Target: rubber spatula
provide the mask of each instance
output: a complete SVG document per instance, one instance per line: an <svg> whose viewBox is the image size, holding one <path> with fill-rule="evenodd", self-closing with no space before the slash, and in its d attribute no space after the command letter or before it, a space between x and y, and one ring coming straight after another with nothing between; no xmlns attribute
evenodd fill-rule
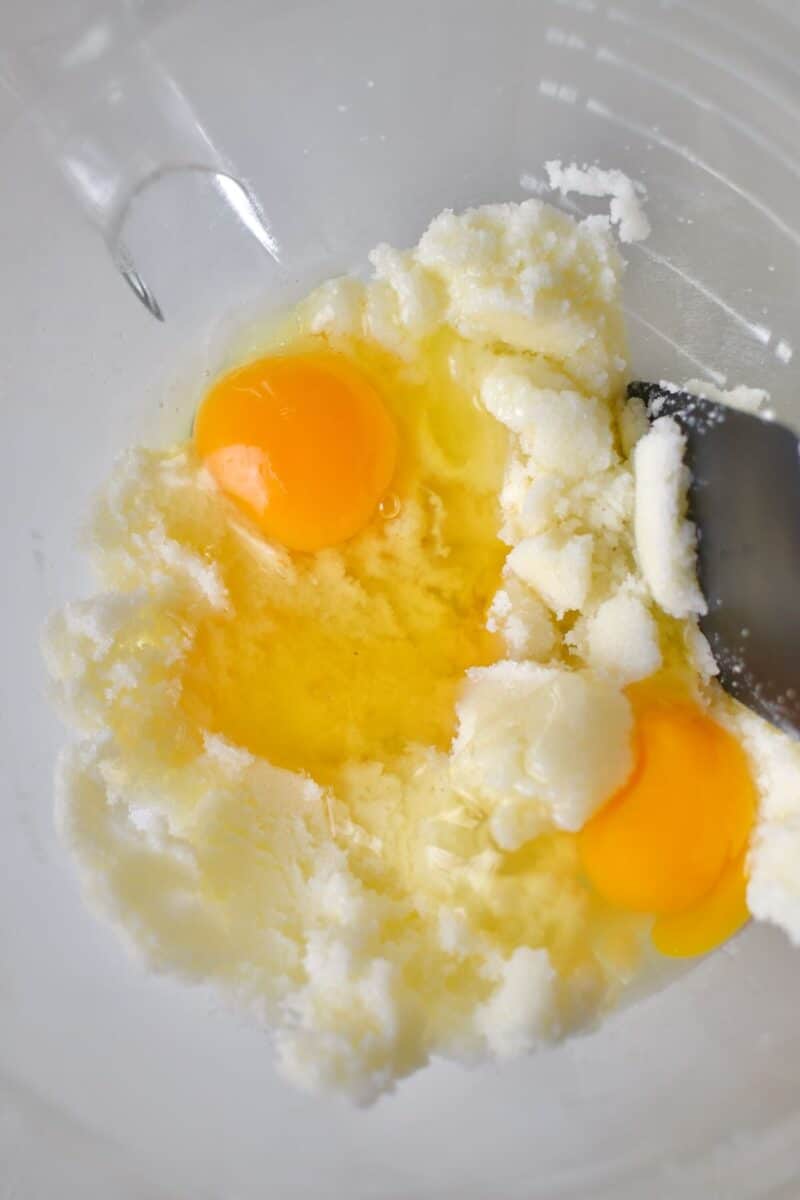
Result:
<svg viewBox="0 0 800 1200"><path fill-rule="evenodd" d="M682 391L653 383L633 382L627 393L644 401L651 419L669 415L677 421L687 439L687 464L691 471L690 515L698 530L698 574L709 612L699 621L718 665L721 685L736 699L781 729L800 737L800 444L794 432L779 424Z"/></svg>

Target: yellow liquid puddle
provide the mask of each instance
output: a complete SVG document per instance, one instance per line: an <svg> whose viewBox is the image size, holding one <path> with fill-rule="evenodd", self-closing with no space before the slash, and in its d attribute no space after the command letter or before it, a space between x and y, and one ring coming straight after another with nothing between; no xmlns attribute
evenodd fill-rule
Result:
<svg viewBox="0 0 800 1200"><path fill-rule="evenodd" d="M476 405L451 373L452 337L433 338L411 369L371 346L348 345L347 355L375 382L398 427L400 450L396 476L370 527L351 541L315 555L294 554L285 571L265 570L260 553L244 540L227 539L213 551L230 595L231 612L203 619L183 675L183 707L192 720L284 768L306 771L324 783L341 763L369 759L387 761L415 741L445 750L453 734L456 693L467 667L492 663L502 652L496 638L485 631L486 610L499 584L505 549L497 538L500 490L507 451L506 430ZM319 350L319 342L301 338L279 345L281 354Z"/></svg>

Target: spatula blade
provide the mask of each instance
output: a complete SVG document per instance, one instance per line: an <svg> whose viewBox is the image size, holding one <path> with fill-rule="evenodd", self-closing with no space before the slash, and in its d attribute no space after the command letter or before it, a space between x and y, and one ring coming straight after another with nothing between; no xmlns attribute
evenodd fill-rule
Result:
<svg viewBox="0 0 800 1200"><path fill-rule="evenodd" d="M690 515L698 530L698 575L709 609L700 622L718 665L721 684L732 696L777 726L800 737L800 444L794 432L779 424L682 391L653 383L633 382L627 394L645 401L650 417L672 416L686 435L688 464L691 471Z"/></svg>

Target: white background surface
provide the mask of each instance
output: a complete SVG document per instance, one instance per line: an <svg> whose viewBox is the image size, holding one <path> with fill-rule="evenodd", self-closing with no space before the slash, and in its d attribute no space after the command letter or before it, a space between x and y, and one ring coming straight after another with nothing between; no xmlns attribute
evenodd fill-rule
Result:
<svg viewBox="0 0 800 1200"><path fill-rule="evenodd" d="M797 367L774 357L778 339L800 340L796 319L800 261L800 16L792 4L578 0L478 3L209 3L158 29L152 40L216 140L258 191L282 248L282 267L255 251L208 196L168 189L144 214L137 245L169 316L161 328L136 304L41 149L31 121L0 91L0 515L4 556L0 688L0 1197L4 1200L255 1200L263 1197L367 1200L621 1198L794 1197L800 1161L800 960L774 930L752 930L662 995L614 1019L605 1030L534 1060L471 1072L437 1063L366 1113L295 1094L275 1077L266 1035L239 1023L200 990L144 976L82 908L74 877L52 830L50 772L63 735L46 704L37 644L41 621L54 604L88 586L74 543L79 520L117 450L159 422L180 425L233 303L255 294L276 305L337 270L357 264L379 239L409 244L440 208L522 196L518 177L555 155L619 166L648 183L654 234L644 251L631 251L626 294L636 366L650 377L697 375L696 362L772 388L785 415L797 415ZM37 5L3 0L0 43Z"/></svg>

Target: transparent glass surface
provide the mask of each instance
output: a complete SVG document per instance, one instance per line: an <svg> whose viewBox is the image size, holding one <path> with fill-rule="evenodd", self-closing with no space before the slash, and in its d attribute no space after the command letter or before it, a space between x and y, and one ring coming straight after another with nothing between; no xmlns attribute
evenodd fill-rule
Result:
<svg viewBox="0 0 800 1200"><path fill-rule="evenodd" d="M441 208L523 197L552 157L618 166L647 185L653 233L647 244L627 249L626 299L635 372L650 378L721 377L768 387L782 416L799 424L797 308L800 279L800 11L791 0L492 0L330 1L202 0L150 5L139 36L214 148L256 199L275 244L267 253L223 191L201 172L170 172L130 212L125 244L166 316L157 323L120 279L103 234L43 139L36 91L0 89L0 503L3 555L0 698L0 1179L9 1194L32 1200L113 1197L117 1200L288 1200L449 1198L475 1200L795 1198L800 1171L800 956L775 929L753 928L663 992L615 1017L603 1029L533 1059L471 1071L437 1062L366 1112L296 1094L275 1076L267 1036L230 1015L204 990L144 975L81 906L75 877L52 828L52 767L63 734L47 704L37 636L46 612L89 586L76 538L91 496L126 443L185 431L193 402L242 315L285 305L326 276L361 265L376 241L410 244ZM10 44L36 8L36 0L4 0L0 20Z"/></svg>

